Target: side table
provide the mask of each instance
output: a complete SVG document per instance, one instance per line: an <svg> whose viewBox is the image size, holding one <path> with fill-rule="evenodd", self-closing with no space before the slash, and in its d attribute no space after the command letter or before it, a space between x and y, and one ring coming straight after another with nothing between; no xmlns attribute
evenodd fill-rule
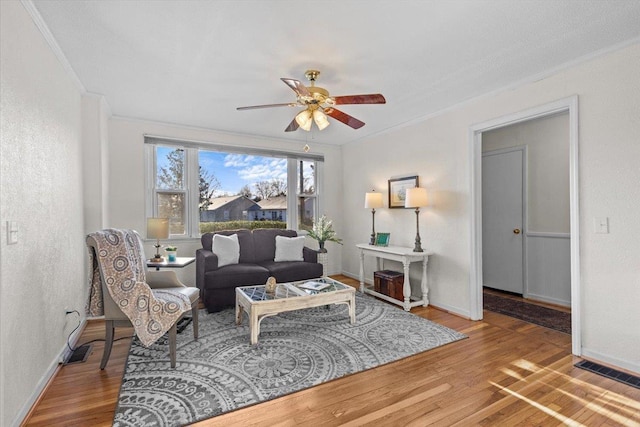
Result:
<svg viewBox="0 0 640 427"><path fill-rule="evenodd" d="M322 276L325 277L328 275L328 253L324 252L324 253L321 252L317 254L317 259L318 263L322 264L323 268L323 271Z"/></svg>
<svg viewBox="0 0 640 427"><path fill-rule="evenodd" d="M195 257L177 257L176 261L170 262L165 259L163 262L154 262L149 259L146 262L147 267L155 267L157 272L162 268L182 268L194 262L195 262Z"/></svg>

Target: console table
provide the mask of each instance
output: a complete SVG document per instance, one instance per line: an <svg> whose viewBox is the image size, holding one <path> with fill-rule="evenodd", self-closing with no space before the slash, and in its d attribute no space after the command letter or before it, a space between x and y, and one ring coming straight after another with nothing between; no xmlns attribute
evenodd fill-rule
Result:
<svg viewBox="0 0 640 427"><path fill-rule="evenodd" d="M429 256L433 254L429 252L413 252L412 248L393 246L384 247L365 244L356 244L360 257L360 275L359 279L361 292L370 294L403 307L405 311L410 311L411 307L422 306L428 306L427 266ZM369 288L365 286L364 279L364 261L365 255L372 256L377 258L377 270L383 270L382 261L384 259L402 262L404 273L403 293L404 301L398 300ZM421 298L411 300L411 290L409 272L409 267L412 262L422 262Z"/></svg>

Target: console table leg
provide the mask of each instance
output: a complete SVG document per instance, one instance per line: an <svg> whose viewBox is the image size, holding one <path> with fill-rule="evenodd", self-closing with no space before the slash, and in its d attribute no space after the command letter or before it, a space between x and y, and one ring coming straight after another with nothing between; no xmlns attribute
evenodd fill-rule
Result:
<svg viewBox="0 0 640 427"><path fill-rule="evenodd" d="M423 303L423 307L427 307L429 303L428 293L427 270L428 257L423 258L422 267L422 277L421 286Z"/></svg>
<svg viewBox="0 0 640 427"><path fill-rule="evenodd" d="M409 270L410 263L406 258L403 262L404 272L403 292L404 300L404 311L410 311L411 307L410 305L411 289L410 283Z"/></svg>
<svg viewBox="0 0 640 427"><path fill-rule="evenodd" d="M364 294L365 289L364 282L364 253L361 249L360 252L360 269L359 274L360 288L360 292Z"/></svg>

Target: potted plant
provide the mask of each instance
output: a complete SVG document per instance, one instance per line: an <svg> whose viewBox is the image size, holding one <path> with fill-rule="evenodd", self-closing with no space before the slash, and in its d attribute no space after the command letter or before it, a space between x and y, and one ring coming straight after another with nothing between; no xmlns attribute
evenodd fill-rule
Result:
<svg viewBox="0 0 640 427"><path fill-rule="evenodd" d="M169 262L175 262L177 257L177 247L173 246L168 246L164 249L167 253Z"/></svg>
<svg viewBox="0 0 640 427"><path fill-rule="evenodd" d="M327 219L326 215L323 215L315 221L312 228L308 233L309 237L310 237L318 241L319 245L319 252L326 253L327 251L324 247L325 241L331 241L342 245L342 240L338 238L335 231L333 230L332 221Z"/></svg>

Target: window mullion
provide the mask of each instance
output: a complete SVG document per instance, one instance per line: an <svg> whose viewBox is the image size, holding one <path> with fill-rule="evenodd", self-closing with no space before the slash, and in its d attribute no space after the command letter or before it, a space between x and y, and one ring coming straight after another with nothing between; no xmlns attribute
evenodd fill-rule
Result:
<svg viewBox="0 0 640 427"><path fill-rule="evenodd" d="M298 195L297 178L298 159L292 158L287 159L287 185L289 198L287 196L287 228L294 230L299 230L297 210Z"/></svg>
<svg viewBox="0 0 640 427"><path fill-rule="evenodd" d="M200 237L199 222L200 224L199 211L200 196L199 187L199 173L198 148L186 148L187 156L187 193L187 206L188 228L188 237Z"/></svg>
<svg viewBox="0 0 640 427"><path fill-rule="evenodd" d="M145 189L146 195L145 212L147 218L156 217L157 213L156 175L156 163L157 165L155 145L147 144L145 146L145 172L146 170L145 179Z"/></svg>

